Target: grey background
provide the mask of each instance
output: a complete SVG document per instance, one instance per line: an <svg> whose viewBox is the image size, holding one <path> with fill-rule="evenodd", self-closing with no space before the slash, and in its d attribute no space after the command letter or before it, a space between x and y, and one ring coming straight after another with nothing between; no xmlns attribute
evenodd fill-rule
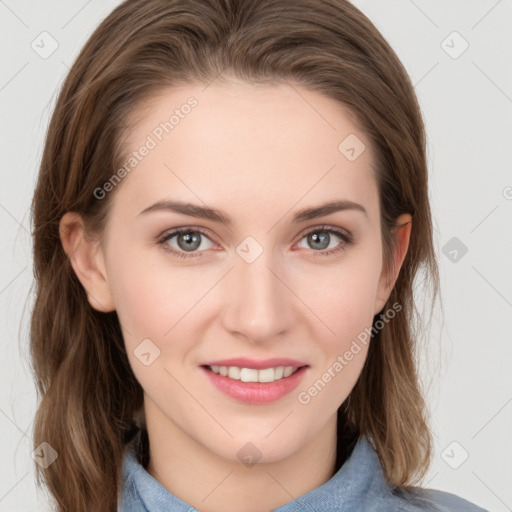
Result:
<svg viewBox="0 0 512 512"><path fill-rule="evenodd" d="M354 2L378 27L397 52L414 82L427 126L431 200L435 218L436 243L441 269L444 315L437 313L421 354L421 372L431 412L435 444L434 461L422 485L454 493L495 512L512 510L512 384L511 380L512 342L509 324L512 311L512 156L510 151L512 128L512 0L453 1L399 0L359 0ZM37 400L27 358L27 341L31 296L32 271L29 209L47 124L60 85L73 60L93 29L119 1L30 1L0 0L0 46L2 50L0 71L0 153L1 157L0 220L2 239L0 274L1 376L0 409L0 512L13 511L50 510L44 495L36 492L31 445L31 426ZM51 50L54 43L59 45L51 55L40 54Z"/></svg>

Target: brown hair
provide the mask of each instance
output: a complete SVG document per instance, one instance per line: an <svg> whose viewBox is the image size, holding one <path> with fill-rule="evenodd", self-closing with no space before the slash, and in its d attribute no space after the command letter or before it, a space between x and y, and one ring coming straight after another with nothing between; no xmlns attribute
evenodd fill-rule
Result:
<svg viewBox="0 0 512 512"><path fill-rule="evenodd" d="M419 106L408 74L390 46L368 18L346 0L127 0L118 6L94 31L75 61L61 89L47 133L32 209L36 298L31 320L30 343L32 362L40 399L34 426L34 447L47 441L60 455L45 471L36 465L38 486L43 481L54 496L60 512L115 511L117 504L125 445L134 431L134 415L142 407L143 393L130 368L117 315L93 310L59 239L59 221L68 210L81 214L91 232L101 234L115 190L99 201L92 192L103 185L122 164L123 140L134 109L165 88L190 83L209 83L223 73L249 81L272 83L287 81L321 93L348 107L375 150L385 265L391 265L394 223L401 213L411 213L413 220L409 249L388 303L400 303L402 311L373 337L360 378L339 411L339 430L351 428L360 435L366 435L377 451L389 485L404 488L427 471L431 455L431 437L415 363L419 318L413 297L413 280L423 267L436 299L438 286L438 271L433 247L431 214L428 197L425 131Z"/></svg>

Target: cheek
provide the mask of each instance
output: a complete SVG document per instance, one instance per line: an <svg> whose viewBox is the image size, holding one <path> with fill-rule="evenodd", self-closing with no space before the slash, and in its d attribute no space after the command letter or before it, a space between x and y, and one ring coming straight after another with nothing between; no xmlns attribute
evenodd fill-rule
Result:
<svg viewBox="0 0 512 512"><path fill-rule="evenodd" d="M198 301L205 292L206 283L192 279L190 273L170 264L166 265L164 256L156 253L161 251L157 248L152 248L150 252L155 253L148 256L147 251L142 251L138 253L125 253L109 274L112 275L112 285L117 312L121 322L129 332L145 337L162 339Z"/></svg>
<svg viewBox="0 0 512 512"><path fill-rule="evenodd" d="M127 250L110 272L117 314L123 328L123 335L130 364L136 378L147 394L152 397L160 396L163 390L173 389L173 401L181 396L180 388L169 373L178 376L188 353L193 347L194 336L183 327L189 326L194 314L193 307L205 292L205 282L190 280L190 274L178 268L165 264L165 258L148 256L147 251L134 251L130 254ZM153 247L152 252L158 251Z"/></svg>
<svg viewBox="0 0 512 512"><path fill-rule="evenodd" d="M351 392L359 377L365 362L371 337L371 330L373 319L373 306L376 284L375 272L356 272L354 267L351 272L346 272L347 268L333 274L332 282L324 288L324 293L318 294L312 308L322 320L314 336L319 357L309 376L298 391L297 400L307 416L313 418L312 429L318 428L328 418L333 415Z"/></svg>
<svg viewBox="0 0 512 512"><path fill-rule="evenodd" d="M377 240L374 244L359 248L338 264L324 270L320 273L311 273L303 290L309 289L308 296L304 301L322 321L314 321L318 327L314 336L320 356L317 364L299 391L297 399L305 414L312 415L317 418L318 425L336 411L352 390L358 379L365 362L371 337L375 296L381 269L380 248Z"/></svg>
<svg viewBox="0 0 512 512"><path fill-rule="evenodd" d="M326 340L330 346L330 350L339 350L362 330L372 324L373 318L374 304L381 268L379 257L379 248L375 246L373 250L368 249L355 251L337 264L315 271L303 274L307 276L302 284L304 301L312 312L322 320L323 330L322 340Z"/></svg>

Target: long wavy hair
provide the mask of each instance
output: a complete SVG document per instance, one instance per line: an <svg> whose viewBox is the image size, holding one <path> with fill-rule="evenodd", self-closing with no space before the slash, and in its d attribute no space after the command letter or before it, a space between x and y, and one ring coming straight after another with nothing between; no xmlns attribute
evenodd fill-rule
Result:
<svg viewBox="0 0 512 512"><path fill-rule="evenodd" d="M93 309L64 251L59 236L59 221L68 210L80 213L91 233L101 234L116 190L100 201L94 194L123 163L123 139L130 129L130 115L154 95L170 87L193 83L209 84L222 74L253 82L275 83L288 82L319 92L345 106L367 136L376 154L384 264L392 268L393 232L399 214L408 213L413 217L409 248L387 304L401 304L401 312L374 335L360 378L338 413L338 444L348 429L367 437L377 452L388 484L403 490L424 476L430 464L432 444L416 357L422 322L412 293L418 271L425 270L424 282L437 297L439 282L428 193L425 129L411 80L392 48L370 20L347 0L125 0L102 21L81 50L61 87L47 132L32 207L35 300L30 323L30 353L39 399L34 425L34 448L47 441L59 456L46 470L36 464L37 484L46 486L54 497L59 512L116 511L122 480L122 463L126 445L140 424L136 418L143 405L143 391L130 369L117 312L102 313Z"/></svg>

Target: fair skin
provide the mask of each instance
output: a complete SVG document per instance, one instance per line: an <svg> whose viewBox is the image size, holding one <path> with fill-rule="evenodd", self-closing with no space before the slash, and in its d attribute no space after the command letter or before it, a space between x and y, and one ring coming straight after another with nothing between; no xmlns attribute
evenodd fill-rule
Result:
<svg viewBox="0 0 512 512"><path fill-rule="evenodd" d="M373 316L382 310L394 283L408 247L411 226L410 215L401 215L395 237L394 273L387 273L383 264L377 183L372 169L374 158L370 143L338 103L316 92L287 85L257 85L234 81L230 84L192 85L167 90L144 106L125 144L132 151L141 146L152 131L192 95L199 103L117 186L105 230L99 242L85 237L82 218L70 211L61 220L61 240L93 308L103 312L117 310L132 371L144 390L144 407L150 443L149 473L172 493L201 511L261 511L274 509L325 483L334 475L337 410L355 385L366 358L367 345L308 404L298 402L298 394L308 389L350 346L359 333L372 326ZM232 357L266 358L287 357L305 362L308 366L298 388L270 404L243 404L215 388L200 369L201 362ZM221 210L233 220L231 225L170 211L140 212L157 202L168 198ZM366 210L347 209L297 223L291 222L297 211L340 200L350 200ZM160 245L155 241L179 226L203 230L199 247L188 253L177 236ZM322 225L351 233L354 242L348 244L334 234L327 235L326 249L311 244L308 233L322 234ZM367 145L361 156L350 162L337 147L351 133ZM133 352L148 337L161 354L146 367ZM235 249L250 235L264 251L250 264ZM236 454L249 441L262 453L258 463L248 468ZM178 258L164 247L183 253L187 258ZM335 247L342 250L322 256Z"/></svg>

